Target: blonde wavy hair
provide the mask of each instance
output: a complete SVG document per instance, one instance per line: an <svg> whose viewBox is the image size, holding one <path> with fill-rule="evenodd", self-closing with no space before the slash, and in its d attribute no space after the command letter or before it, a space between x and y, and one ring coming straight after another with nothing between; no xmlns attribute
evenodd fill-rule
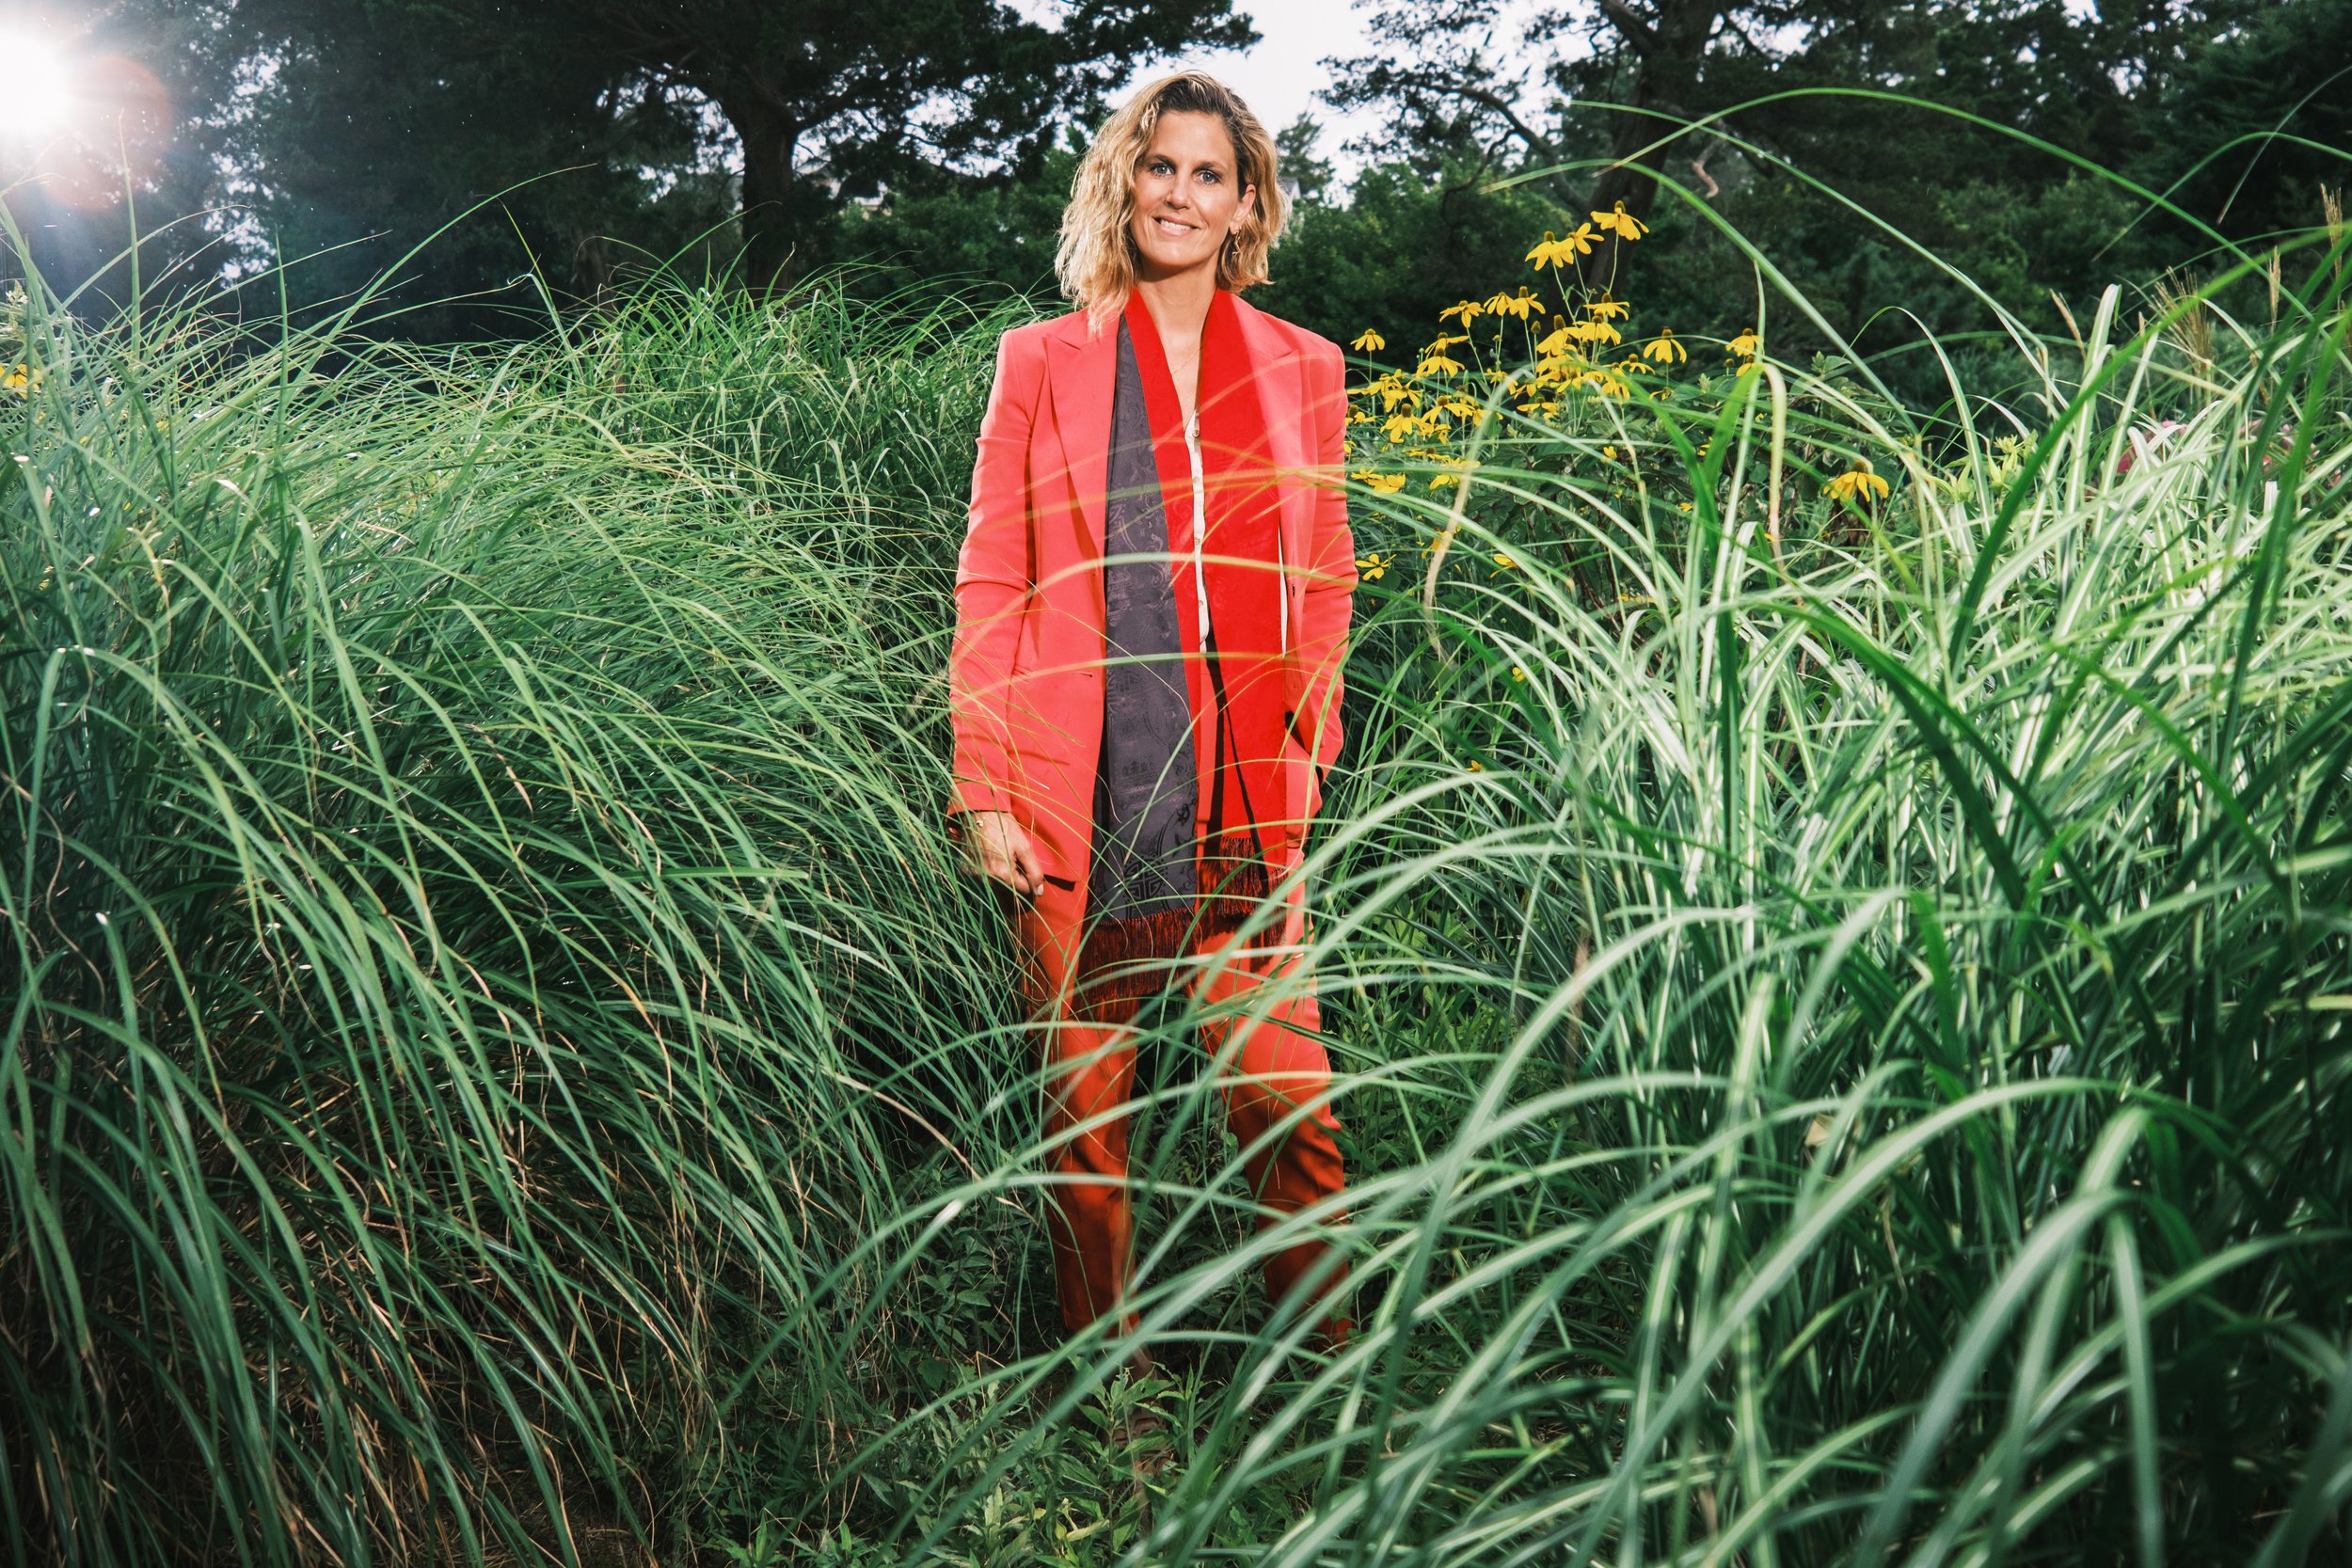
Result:
<svg viewBox="0 0 2352 1568"><path fill-rule="evenodd" d="M1237 94L1206 72L1184 71L1160 78L1144 87L1099 128L1078 168L1061 225L1055 266L1064 294L1088 310L1095 331L1124 304L1136 280L1137 258L1131 229L1136 170L1150 146L1161 115L1202 112L1224 121L1236 154L1236 177L1244 190L1255 190L1252 211L1245 228L1222 247L1217 265L1217 287L1237 292L1267 279L1267 256L1283 225L1287 206L1277 180L1277 150L1272 137Z"/></svg>

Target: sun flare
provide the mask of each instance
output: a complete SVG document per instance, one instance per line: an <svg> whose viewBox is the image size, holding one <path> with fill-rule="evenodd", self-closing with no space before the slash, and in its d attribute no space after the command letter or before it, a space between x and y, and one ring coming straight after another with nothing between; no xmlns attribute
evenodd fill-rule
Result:
<svg viewBox="0 0 2352 1568"><path fill-rule="evenodd" d="M62 54L40 39L22 33L0 33L0 139L29 139L53 134L64 124L72 103Z"/></svg>

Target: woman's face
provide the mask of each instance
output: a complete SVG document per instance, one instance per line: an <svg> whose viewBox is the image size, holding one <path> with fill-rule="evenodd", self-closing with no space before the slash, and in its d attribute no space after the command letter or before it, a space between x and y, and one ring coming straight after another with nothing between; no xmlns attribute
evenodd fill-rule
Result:
<svg viewBox="0 0 2352 1568"><path fill-rule="evenodd" d="M1207 113L1177 112L1159 116L1152 138L1136 168L1131 229L1145 278L1158 279L1214 264L1228 237L1245 228L1254 208L1254 189L1240 185L1234 147L1222 119Z"/></svg>

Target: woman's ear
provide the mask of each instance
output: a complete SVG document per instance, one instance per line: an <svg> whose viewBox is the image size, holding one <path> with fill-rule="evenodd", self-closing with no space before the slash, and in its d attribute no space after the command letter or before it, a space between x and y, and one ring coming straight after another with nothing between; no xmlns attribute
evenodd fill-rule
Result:
<svg viewBox="0 0 2352 1568"><path fill-rule="evenodd" d="M1233 221L1228 230L1231 235L1237 237L1247 229L1249 220L1254 215L1256 186L1247 185L1236 206Z"/></svg>

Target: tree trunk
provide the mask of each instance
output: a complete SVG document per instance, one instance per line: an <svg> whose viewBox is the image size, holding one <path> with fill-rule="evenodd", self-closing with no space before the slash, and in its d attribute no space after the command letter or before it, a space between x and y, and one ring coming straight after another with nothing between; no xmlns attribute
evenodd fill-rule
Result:
<svg viewBox="0 0 2352 1568"><path fill-rule="evenodd" d="M1637 56L1629 113L1620 115L1611 148L1617 161L1603 170L1592 189L1593 209L1606 214L1621 201L1628 213L1645 221L1654 210L1658 187L1653 175L1664 166L1671 135L1681 125L1695 94L1707 44L1726 7L1724 0L1659 0L1655 24L1645 25L1619 5L1603 6ZM1613 235L1597 239L1593 252L1579 260L1579 282L1595 295L1614 293L1626 272L1622 242Z"/></svg>
<svg viewBox="0 0 2352 1568"><path fill-rule="evenodd" d="M738 134L744 150L740 223L743 245L743 275L747 289L756 297L768 296L784 279L794 248L796 208L794 159L801 125L790 114L753 93L720 99L720 106Z"/></svg>

